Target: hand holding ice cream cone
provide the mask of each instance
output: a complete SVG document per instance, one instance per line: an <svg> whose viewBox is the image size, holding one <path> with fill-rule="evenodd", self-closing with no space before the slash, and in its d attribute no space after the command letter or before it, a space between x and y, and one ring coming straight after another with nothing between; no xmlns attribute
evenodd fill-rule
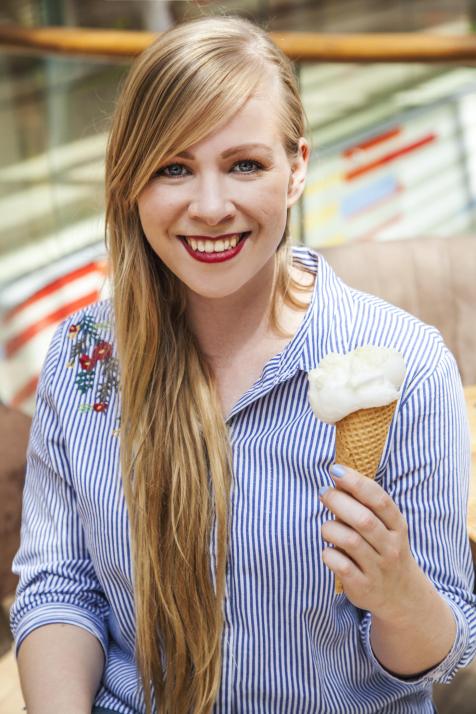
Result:
<svg viewBox="0 0 476 714"><path fill-rule="evenodd" d="M428 585L426 577L413 556L409 543L407 522L395 502L377 482L349 468L334 464L331 469L336 488L328 487L320 496L321 502L336 517L322 524L321 533L324 540L335 547L324 547L322 558L324 563L336 576L342 578L347 598L357 608L371 612L374 617L380 621L394 624L403 620L415 609L415 603L423 602Z"/></svg>
<svg viewBox="0 0 476 714"><path fill-rule="evenodd" d="M344 355L332 353L322 360L318 367L309 373L309 400L316 417L325 422L336 425L336 462L346 465L371 479L375 476L399 396L405 373L403 358L397 351L383 347L365 346ZM342 583L336 578L336 593L343 592Z"/></svg>

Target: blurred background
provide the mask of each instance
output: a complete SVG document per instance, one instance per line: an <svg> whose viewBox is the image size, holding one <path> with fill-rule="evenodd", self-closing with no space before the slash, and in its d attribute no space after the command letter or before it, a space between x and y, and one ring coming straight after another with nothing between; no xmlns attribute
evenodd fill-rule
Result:
<svg viewBox="0 0 476 714"><path fill-rule="evenodd" d="M67 314L107 294L104 282L103 159L108 127L120 81L128 71L130 60L39 54L0 45L0 401L32 414L38 372L55 325ZM354 242L405 240L424 235L447 236L474 231L476 220L476 72L471 64L413 63L376 64L295 62L311 132L313 150L305 195L293 214L293 240L316 248ZM476 0L397 0L389 4L376 0L247 0L236 2L135 0L1 0L0 24L28 27L54 26L160 31L180 21L205 14L233 12L258 21L270 31L307 31L340 33L421 32L461 35L471 33L476 26Z"/></svg>

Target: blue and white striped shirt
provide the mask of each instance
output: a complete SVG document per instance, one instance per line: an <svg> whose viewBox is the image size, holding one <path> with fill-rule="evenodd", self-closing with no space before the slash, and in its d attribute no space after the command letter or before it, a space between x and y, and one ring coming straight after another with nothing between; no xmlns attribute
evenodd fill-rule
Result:
<svg viewBox="0 0 476 714"><path fill-rule="evenodd" d="M473 569L466 529L470 445L463 393L455 361L436 330L395 307L344 285L321 256L304 246L294 246L293 256L318 274L313 296L300 328L283 351L269 360L257 382L235 404L228 418L234 465L231 505L232 529L227 575L221 688L213 711L217 714L350 714L434 712L431 696L432 682L449 682L457 669L469 663L476 651L476 600L473 594ZM17 648L34 627L58 622L78 625L97 637L105 650L106 662L95 704L126 714L145 712L134 656L135 627L128 522L119 469L118 402L111 303L105 300L66 319L55 332L41 375L30 442L24 495L21 545L14 561L14 572L21 576L10 618ZM366 344L389 346L403 353L407 369L402 395L376 477L397 504L407 520L412 551L418 563L450 605L457 623L457 636L448 657L431 671L407 681L386 671L373 656L369 638L372 615L353 606L344 595L334 595L334 576L321 560L321 525L331 516L317 497L319 486L333 483L328 470L334 459L335 428L316 420L309 406L307 373L330 351L344 353Z"/></svg>

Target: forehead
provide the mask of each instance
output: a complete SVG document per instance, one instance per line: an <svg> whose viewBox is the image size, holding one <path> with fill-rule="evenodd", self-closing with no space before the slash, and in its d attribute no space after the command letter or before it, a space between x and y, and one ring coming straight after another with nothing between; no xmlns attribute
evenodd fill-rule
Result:
<svg viewBox="0 0 476 714"><path fill-rule="evenodd" d="M223 159L232 154L231 150L244 145L243 150L251 150L270 155L276 154L282 144L278 119L278 109L271 97L266 98L261 94L253 94L237 111L230 120L214 129L206 137L177 156L189 159L202 153L204 157L210 153L222 155Z"/></svg>

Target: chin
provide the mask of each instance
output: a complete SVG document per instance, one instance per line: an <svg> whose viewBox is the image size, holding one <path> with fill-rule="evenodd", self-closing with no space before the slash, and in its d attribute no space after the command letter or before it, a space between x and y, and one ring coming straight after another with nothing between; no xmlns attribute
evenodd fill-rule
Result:
<svg viewBox="0 0 476 714"><path fill-rule="evenodd" d="M246 281L235 285L230 285L230 281L225 285L213 285L211 280L206 284L198 285L191 282L187 283L187 287L190 291L199 296L206 299L223 299L236 293L246 285Z"/></svg>
<svg viewBox="0 0 476 714"><path fill-rule="evenodd" d="M209 285L207 289L195 289L191 288L193 292L203 298L208 299L222 299L234 294L237 290L232 289L214 290L210 290Z"/></svg>

